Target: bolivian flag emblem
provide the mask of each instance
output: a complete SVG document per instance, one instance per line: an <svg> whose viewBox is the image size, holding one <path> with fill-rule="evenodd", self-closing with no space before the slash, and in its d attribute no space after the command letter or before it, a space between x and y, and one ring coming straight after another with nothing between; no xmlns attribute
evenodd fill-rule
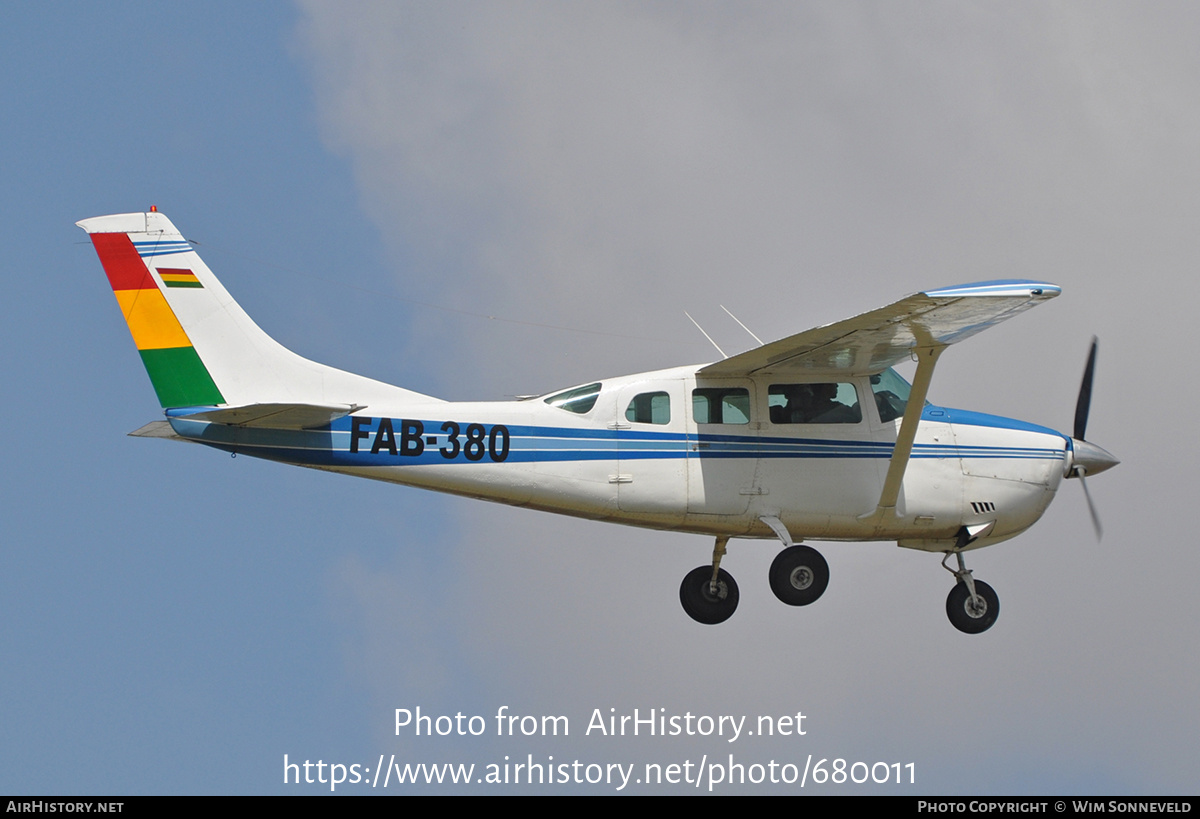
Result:
<svg viewBox="0 0 1200 819"><path fill-rule="evenodd" d="M203 286L191 270L183 269L158 268L158 272L164 285L169 288L203 288Z"/></svg>

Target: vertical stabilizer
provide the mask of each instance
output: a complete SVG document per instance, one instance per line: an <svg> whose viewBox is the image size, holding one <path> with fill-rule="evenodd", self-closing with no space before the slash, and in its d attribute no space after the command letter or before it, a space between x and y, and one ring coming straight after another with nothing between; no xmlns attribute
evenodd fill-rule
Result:
<svg viewBox="0 0 1200 819"><path fill-rule="evenodd" d="M263 332L232 298L188 242L162 213L152 212L95 217L76 223L90 236L163 408L274 403L363 405L380 402L430 402L436 399L313 362L287 350Z"/></svg>

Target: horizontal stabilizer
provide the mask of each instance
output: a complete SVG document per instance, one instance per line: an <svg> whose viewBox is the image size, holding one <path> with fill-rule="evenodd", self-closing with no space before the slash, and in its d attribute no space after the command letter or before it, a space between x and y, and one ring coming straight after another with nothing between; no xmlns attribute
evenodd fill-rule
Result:
<svg viewBox="0 0 1200 819"><path fill-rule="evenodd" d="M288 403L263 403L198 410L190 408L168 411L169 416L190 420L253 428L287 429L296 430L317 428L326 426L335 420L365 407L365 405Z"/></svg>
<svg viewBox="0 0 1200 819"><path fill-rule="evenodd" d="M128 434L129 437L160 438L164 439L189 440L175 433L168 421L153 421Z"/></svg>

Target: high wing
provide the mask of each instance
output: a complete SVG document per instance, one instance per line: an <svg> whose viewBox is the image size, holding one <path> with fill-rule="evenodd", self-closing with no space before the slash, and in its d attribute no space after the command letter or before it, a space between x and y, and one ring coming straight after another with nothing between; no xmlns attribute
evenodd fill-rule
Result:
<svg viewBox="0 0 1200 819"><path fill-rule="evenodd" d="M880 524L895 515L897 502L936 361L945 348L1058 295L1062 289L1053 284L1024 280L999 280L949 287L911 295L890 305L827 326L815 328L707 366L698 371L698 375L711 376L788 375L827 375L842 376L874 374L911 357L917 361L917 368L877 508L871 515Z"/></svg>
<svg viewBox="0 0 1200 819"><path fill-rule="evenodd" d="M1061 288L1053 284L1026 280L999 280L950 287L914 294L887 306L845 320L796 334L702 368L698 373L707 376L746 376L758 374L811 374L872 375L909 358L916 349L941 348L964 339L1060 294Z"/></svg>

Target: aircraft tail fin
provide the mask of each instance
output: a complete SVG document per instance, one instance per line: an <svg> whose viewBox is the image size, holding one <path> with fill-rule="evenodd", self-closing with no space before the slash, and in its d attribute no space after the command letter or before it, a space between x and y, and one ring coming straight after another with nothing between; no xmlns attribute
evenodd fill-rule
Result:
<svg viewBox="0 0 1200 819"><path fill-rule="evenodd" d="M381 401L432 401L436 399L310 361L284 348L259 328L230 295L168 218L154 209L150 212L101 216L76 223L87 232L100 259L163 409L170 408L267 404L357 407Z"/></svg>

